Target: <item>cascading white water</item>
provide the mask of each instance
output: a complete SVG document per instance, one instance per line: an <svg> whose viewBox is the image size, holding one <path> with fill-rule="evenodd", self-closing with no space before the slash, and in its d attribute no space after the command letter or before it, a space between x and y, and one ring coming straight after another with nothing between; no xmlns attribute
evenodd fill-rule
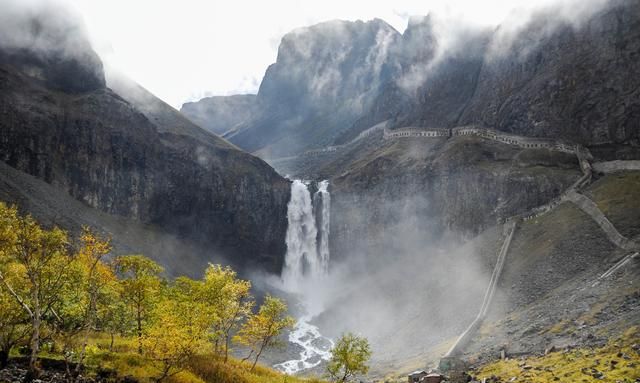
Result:
<svg viewBox="0 0 640 383"><path fill-rule="evenodd" d="M329 360L331 356L330 350L333 346L333 342L329 339L322 336L317 327L309 323L309 318L303 317L297 321L294 329L289 336L289 341L294 344L301 346L303 350L300 354L300 358L287 361L273 366L277 369L289 374L294 374L302 370L312 368L317 366L324 360Z"/></svg>
<svg viewBox="0 0 640 383"><path fill-rule="evenodd" d="M287 252L285 258L285 263L282 275L285 288L291 291L295 291L301 282L305 274L309 273L313 275L318 263L316 244L317 231L315 218L313 214L313 207L310 193L306 184L299 180L294 180L291 189L291 197L288 207L288 225L286 237Z"/></svg>
<svg viewBox="0 0 640 383"><path fill-rule="evenodd" d="M282 277L285 288L291 291L296 291L304 279L320 279L327 274L330 256L329 249L330 211L330 195L328 191L328 181L323 181L318 184L318 190L312 199L307 184L300 180L294 180L291 189L291 197L288 207L288 227L286 235L287 252Z"/></svg>
<svg viewBox="0 0 640 383"><path fill-rule="evenodd" d="M318 190L314 196L314 207L318 229L317 244L317 249L320 268L320 272L326 275L328 271L330 255L329 246L330 220L330 205L331 199L330 194L328 191L329 182L325 180L318 184Z"/></svg>
<svg viewBox="0 0 640 383"><path fill-rule="evenodd" d="M310 300L304 293L328 275L330 255L329 246L330 216L330 194L328 190L328 181L319 182L317 192L313 194L313 199L306 183L300 180L294 180L291 187L291 199L288 205L288 227L286 237L287 251L282 276L283 286L287 291L300 294L305 309L309 312ZM317 327L309 323L310 318L306 313L296 324L294 329L289 335L289 341L302 347L303 351L299 354L299 358L286 361L274 366L287 373L292 374L318 365L324 360L328 360L331 356L330 349L334 346L331 340L322 336Z"/></svg>

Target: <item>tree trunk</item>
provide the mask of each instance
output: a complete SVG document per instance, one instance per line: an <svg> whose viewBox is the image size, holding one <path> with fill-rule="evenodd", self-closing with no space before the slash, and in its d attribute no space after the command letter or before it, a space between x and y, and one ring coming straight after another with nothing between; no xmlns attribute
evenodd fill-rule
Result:
<svg viewBox="0 0 640 383"><path fill-rule="evenodd" d="M252 357L254 351L252 349L249 354L244 358L240 361L243 362L244 362L251 358L251 355Z"/></svg>
<svg viewBox="0 0 640 383"><path fill-rule="evenodd" d="M95 327L94 318L94 314L96 311L96 302L97 298L93 291L90 295L90 301L86 319L84 326L83 342L82 343L80 355L78 359L77 364L75 368L75 375L78 376L82 367L84 359L86 355L86 348L88 344L90 331Z"/></svg>
<svg viewBox="0 0 640 383"><path fill-rule="evenodd" d="M228 334L226 335L225 336L225 341L224 358L224 363L227 363L228 359L228 354L230 338Z"/></svg>
<svg viewBox="0 0 640 383"><path fill-rule="evenodd" d="M0 369L1 369L5 368L8 364L9 356L9 349L4 349L0 350Z"/></svg>
<svg viewBox="0 0 640 383"><path fill-rule="evenodd" d="M138 347L138 352L141 356L143 352L142 343L142 327L141 308L139 304L138 303L137 310L137 327Z"/></svg>
<svg viewBox="0 0 640 383"><path fill-rule="evenodd" d="M38 377L40 373L37 363L38 362L37 357L39 352L40 338L41 316L37 294L36 292L34 302L34 306L32 322L32 333L30 341L31 355L30 355L28 372L25 378L25 381L29 382Z"/></svg>
<svg viewBox="0 0 640 383"><path fill-rule="evenodd" d="M254 370L256 365L257 365L258 360L262 353L265 347L265 344L267 343L263 343L260 348L256 356L250 371L252 371Z"/></svg>
<svg viewBox="0 0 640 383"><path fill-rule="evenodd" d="M110 337L110 342L109 351L112 352L113 352L114 342L114 334L112 331L110 334L111 339Z"/></svg>

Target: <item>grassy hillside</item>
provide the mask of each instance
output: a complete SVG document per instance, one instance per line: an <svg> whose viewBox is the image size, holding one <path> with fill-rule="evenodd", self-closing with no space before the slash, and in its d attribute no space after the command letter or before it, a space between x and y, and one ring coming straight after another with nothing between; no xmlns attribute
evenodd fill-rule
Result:
<svg viewBox="0 0 640 383"><path fill-rule="evenodd" d="M538 383L549 382L637 382L640 377L640 332L637 327L631 327L622 336L611 341L601 347L590 347L570 349L548 353L547 355L516 359L500 360L483 366L477 370L471 372L476 378L494 382L509 381Z"/></svg>
<svg viewBox="0 0 640 383"><path fill-rule="evenodd" d="M110 337L106 334L98 334L91 339L87 350L88 354L84 376L105 378L109 381L122 381L123 379L145 383L155 381L158 374L158 366L146 358L137 353L137 344L134 339L116 337L113 344ZM162 381L168 383L315 383L321 383L321 379L297 377L286 375L263 365L258 365L254 370L250 371L251 364L231 357L226 364L220 357L211 354L192 356L185 369ZM55 361L62 362L62 356L57 352L53 351L50 343L41 354L43 366L63 366ZM24 358L15 349L11 356L16 362Z"/></svg>
<svg viewBox="0 0 640 383"><path fill-rule="evenodd" d="M640 262L633 260L606 278L600 277L629 252L615 247L591 218L570 203L564 203L549 213L520 224L513 240L499 284L499 290L489 312L489 317L466 352L467 359L474 365L491 365L482 371L499 376L523 377L515 373L523 367L513 360L490 363L500 357L501 349L510 357L528 356L527 365L542 366L543 371L537 371L538 381L554 381L543 373L545 367L556 365L558 369L574 369L580 363L589 363L596 359L605 360L615 344L611 339L628 338L631 344L638 343L638 328L640 324L640 288L637 282L640 275ZM640 172L625 172L603 176L596 181L583 192L594 200L618 229L632 239L637 234L640 200L638 196ZM559 349L581 347L579 354L564 353L538 357L551 347ZM575 375L559 376L562 381L583 381L584 375L577 379ZM608 375L614 377L621 372L617 371Z"/></svg>
<svg viewBox="0 0 640 383"><path fill-rule="evenodd" d="M636 171L629 171L609 174L594 182L586 194L597 204L599 208L622 234L631 238L636 235L640 234L640 202L640 172Z"/></svg>

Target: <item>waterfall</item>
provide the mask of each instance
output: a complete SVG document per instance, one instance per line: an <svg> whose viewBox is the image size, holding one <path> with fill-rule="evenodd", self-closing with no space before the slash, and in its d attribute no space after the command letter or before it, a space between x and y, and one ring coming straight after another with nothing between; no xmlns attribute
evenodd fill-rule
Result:
<svg viewBox="0 0 640 383"><path fill-rule="evenodd" d="M291 187L291 198L288 204L288 226L286 236L286 243L287 249L282 276L283 287L287 290L299 294L306 313L299 318L293 330L289 335L289 342L303 348L297 359L288 360L273 367L289 374L294 374L300 371L318 366L321 362L330 360L333 344L332 340L324 337L316 326L310 323L311 319L310 310L312 303L309 292L317 288L317 283L328 275L329 267L330 194L328 190L329 184L327 180L317 183L317 190L312 196L307 183L300 180L294 180Z"/></svg>
<svg viewBox="0 0 640 383"><path fill-rule="evenodd" d="M314 210L316 217L316 225L318 229L317 238L317 254L319 262L320 272L322 275L326 275L328 271L330 255L329 246L330 220L330 195L328 191L328 187L329 183L326 179L318 184L318 190L314 196Z"/></svg>
<svg viewBox="0 0 640 383"><path fill-rule="evenodd" d="M288 226L286 236L287 251L282 276L284 287L295 292L303 280L307 279L316 280L327 274L330 255L329 250L330 204L330 195L328 191L328 181L318 182L318 190L312 197L307 184L300 180L294 180L291 187L291 198L288 204Z"/></svg>

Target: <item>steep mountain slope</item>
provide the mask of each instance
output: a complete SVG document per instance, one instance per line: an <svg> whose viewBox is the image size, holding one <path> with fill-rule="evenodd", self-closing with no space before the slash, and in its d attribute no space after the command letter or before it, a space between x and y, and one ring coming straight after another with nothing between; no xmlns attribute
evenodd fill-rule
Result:
<svg viewBox="0 0 640 383"><path fill-rule="evenodd" d="M257 152L266 157L276 157L331 143L340 132L346 129L366 110L377 93L379 86L392 76L395 70L393 63L389 61L389 49L401 35L383 21L378 19L367 22L332 21L296 30L284 36L279 47L277 61L267 69L257 96L258 108L250 120L237 126L235 131L225 135L230 141L251 152Z"/></svg>
<svg viewBox="0 0 640 383"><path fill-rule="evenodd" d="M451 27L435 16L410 18L407 28L392 50L394 60L400 69L391 80L386 83L370 109L341 137L341 141L354 137L361 131L382 121L390 121L389 127L420 126L436 128L454 127L469 100L473 96L477 79L483 64L484 55L491 36L491 31L486 29L461 26ZM446 29L451 36L443 36L442 29Z"/></svg>
<svg viewBox="0 0 640 383"><path fill-rule="evenodd" d="M540 353L554 346L556 350L577 345L604 345L609 338L622 334L630 327L640 325L640 292L636 283L640 277L640 261L632 259L610 273L606 273L619 261L632 253L616 247L607 237L594 220L571 203L564 203L555 210L536 219L523 223L516 232L500 283L500 293L492 306L489 319L469 347L465 355L476 362L498 357L502 348L509 355ZM640 172L622 172L603 176L584 191L603 211L609 220L630 239L639 239L638 218L640 183Z"/></svg>
<svg viewBox="0 0 640 383"><path fill-rule="evenodd" d="M640 137L640 67L638 56L640 49L640 4L636 1L613 1L610 6L575 26L557 19L551 12L538 15L514 37L504 36L499 29L496 33L479 77L474 95L460 119L460 124L477 123L524 135L565 138L587 145L612 144L637 144Z"/></svg>
<svg viewBox="0 0 640 383"><path fill-rule="evenodd" d="M608 3L603 9L585 16L572 15L574 19L554 8L535 13L524 25L517 24L520 20L508 20L491 34L485 31L458 32L455 43L449 43L439 55L434 53L428 58L404 59L404 68L422 68L418 77L410 70L392 81L378 97L372 108L354 128L361 129L391 118L391 127L415 126L436 127L476 124L528 136L563 138L587 145L601 145L622 144L626 146L607 152L609 156L630 157L637 156L637 146L640 129L639 115L640 105L640 68L637 57L640 43L640 5L637 1L617 0ZM430 37L422 40L436 53L441 42L433 27L434 22L428 18L421 23L410 24L403 37L403 43L411 47L410 37L420 31ZM407 78L420 80L415 93L404 91L400 86Z"/></svg>
<svg viewBox="0 0 640 383"><path fill-rule="evenodd" d="M0 48L0 157L7 165L41 179L95 209L145 224L150 224L184 241L191 241L240 266L257 265L274 272L280 271L283 254L289 184L264 162L241 151L222 139L201 129L137 85L114 81L115 92L106 87L100 61L83 37L70 32L68 27L54 28L60 21L45 10L40 13L16 15L12 33L27 36L20 43L4 40ZM80 50L78 43L71 44L80 54L65 49L69 36L84 42ZM46 51L33 43L47 39ZM30 28L36 23L42 28Z"/></svg>
<svg viewBox="0 0 640 383"><path fill-rule="evenodd" d="M560 138L591 146L596 157L625 159L638 157L640 94L640 69L637 58L640 38L640 5L634 0L614 0L571 9L552 7L540 10L525 20L514 16L494 30L456 25L432 15L411 20L402 36L379 20L364 23L330 22L293 32L282 39L277 62L267 70L257 100L259 106L247 123L239 125L228 137L234 143L265 158L286 157L306 149L348 142L366 129L388 119L390 129L411 126L442 128L474 124L527 136Z"/></svg>
<svg viewBox="0 0 640 383"><path fill-rule="evenodd" d="M76 239L83 226L92 227L103 235L111 237L115 254L146 254L162 264L170 275L175 276L182 275L199 276L209 262L229 262L228 260L213 252L208 248L169 232L165 229L129 218L100 211L72 197L65 191L31 175L11 167L4 162L0 162L0 200L19 206L21 210L34 216L38 221L47 226L55 224L69 231L71 238Z"/></svg>
<svg viewBox="0 0 640 383"><path fill-rule="evenodd" d="M213 133L221 135L232 130L239 124L246 122L254 114L257 105L256 96L249 94L244 95L222 96L207 97L195 102L189 102L182 105L180 112L188 117L197 124Z"/></svg>

